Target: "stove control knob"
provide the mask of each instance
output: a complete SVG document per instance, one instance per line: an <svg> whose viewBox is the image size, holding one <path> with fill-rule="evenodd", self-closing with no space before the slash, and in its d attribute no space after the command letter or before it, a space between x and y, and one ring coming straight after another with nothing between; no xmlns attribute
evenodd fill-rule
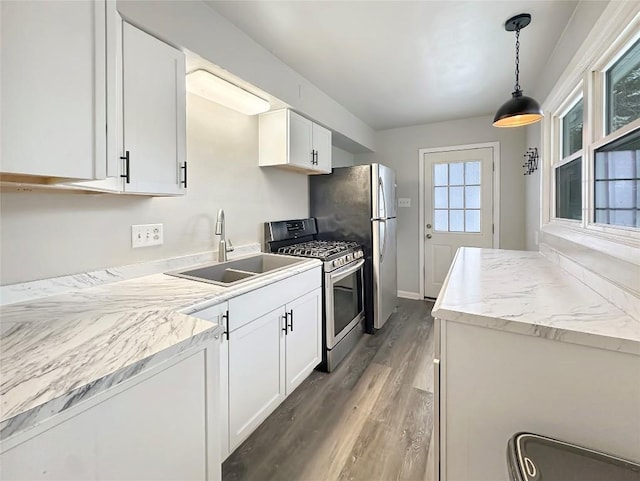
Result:
<svg viewBox="0 0 640 481"><path fill-rule="evenodd" d="M349 262L353 260L353 255L351 254L347 254L346 258L346 262Z"/></svg>
<svg viewBox="0 0 640 481"><path fill-rule="evenodd" d="M333 260L331 264L333 268L334 267L338 267L338 260Z"/></svg>

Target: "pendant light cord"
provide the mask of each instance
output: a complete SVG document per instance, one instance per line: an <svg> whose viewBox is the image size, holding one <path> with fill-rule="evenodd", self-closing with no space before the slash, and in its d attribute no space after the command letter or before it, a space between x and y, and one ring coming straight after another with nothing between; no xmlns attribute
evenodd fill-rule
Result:
<svg viewBox="0 0 640 481"><path fill-rule="evenodd" d="M521 89L520 90L519 77L519 53L520 43L519 41L520 27L516 28L516 45L515 68L515 74L516 78L515 87L515 92L519 92Z"/></svg>

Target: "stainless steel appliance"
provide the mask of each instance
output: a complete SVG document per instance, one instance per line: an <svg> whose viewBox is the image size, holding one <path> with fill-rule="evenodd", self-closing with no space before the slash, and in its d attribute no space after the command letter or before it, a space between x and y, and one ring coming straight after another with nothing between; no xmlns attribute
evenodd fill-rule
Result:
<svg viewBox="0 0 640 481"><path fill-rule="evenodd" d="M317 231L315 219L300 219L287 221L269 222L265 224L265 251L289 255L315 258L323 260L323 362L321 367L328 372L332 371L348 353L363 334L364 308L363 275L364 255L360 246L356 242L340 240L321 241L316 239Z"/></svg>
<svg viewBox="0 0 640 481"><path fill-rule="evenodd" d="M366 331L372 333L383 326L397 306L396 207L395 174L393 170L381 164L375 164L338 168L334 168L331 175L314 176L310 178L310 215L316 218L320 239L351 239L363 247L366 259L364 269Z"/></svg>

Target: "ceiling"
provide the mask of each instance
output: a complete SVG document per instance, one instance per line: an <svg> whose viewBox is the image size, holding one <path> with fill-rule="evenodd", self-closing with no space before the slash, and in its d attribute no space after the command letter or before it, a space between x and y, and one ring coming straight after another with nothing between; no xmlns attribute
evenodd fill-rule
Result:
<svg viewBox="0 0 640 481"><path fill-rule="evenodd" d="M532 95L535 85L578 2L574 1L328 1L227 1L205 0L208 5L375 130L491 114L510 97L515 81L515 33L504 31L504 22L511 16L524 12L532 14L532 23L520 33L520 82L525 94Z"/></svg>

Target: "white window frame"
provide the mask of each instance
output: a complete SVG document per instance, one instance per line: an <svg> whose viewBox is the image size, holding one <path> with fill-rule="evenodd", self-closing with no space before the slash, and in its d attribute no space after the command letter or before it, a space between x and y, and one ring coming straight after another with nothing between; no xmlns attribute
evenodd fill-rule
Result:
<svg viewBox="0 0 640 481"><path fill-rule="evenodd" d="M639 263L636 249L640 247L640 228L595 224L594 187L594 170L593 161L596 149L640 127L640 118L605 136L605 73L640 36L640 5L636 2L610 2L542 106L546 114L541 129L542 161L542 180L541 230L601 251L614 252L634 263ZM582 221L555 218L555 168L577 157L577 153L562 160L560 119L582 96L583 100L582 191Z"/></svg>
<svg viewBox="0 0 640 481"><path fill-rule="evenodd" d="M550 218L552 222L560 224L566 223L568 225L581 225L584 221L585 217L584 178L585 180L584 161L584 144L585 146L584 131L585 122L584 115L584 101L583 104L583 131L582 148L566 157L562 157L563 143L563 135L562 120L575 105L581 100L583 100L583 83L581 81L568 97L568 100L561 105L552 120L553 138L553 152L551 170L550 174L552 178L551 184L553 188L551 192L552 196ZM582 158L582 172L581 170L582 188L581 193L582 197L581 220L561 218L556 216L556 174L558 168L575 160L580 157Z"/></svg>

